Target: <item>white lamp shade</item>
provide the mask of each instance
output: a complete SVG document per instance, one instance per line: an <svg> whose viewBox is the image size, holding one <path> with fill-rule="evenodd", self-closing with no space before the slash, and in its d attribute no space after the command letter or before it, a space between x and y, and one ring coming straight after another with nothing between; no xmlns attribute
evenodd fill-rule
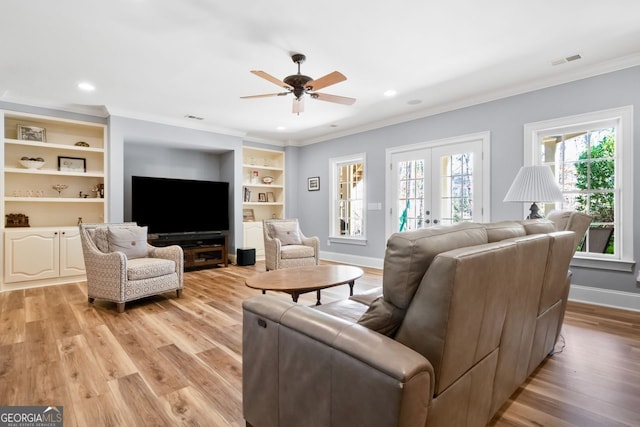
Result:
<svg viewBox="0 0 640 427"><path fill-rule="evenodd" d="M504 199L505 202L549 202L562 201L563 197L562 193L558 185L555 181L553 174L549 166L543 165L544 166L537 165L533 166L523 166L518 173Z"/></svg>

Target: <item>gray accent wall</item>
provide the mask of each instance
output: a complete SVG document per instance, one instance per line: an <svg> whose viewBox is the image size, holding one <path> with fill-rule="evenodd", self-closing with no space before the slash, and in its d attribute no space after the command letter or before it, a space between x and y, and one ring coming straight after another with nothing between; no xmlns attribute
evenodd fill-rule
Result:
<svg viewBox="0 0 640 427"><path fill-rule="evenodd" d="M300 187L295 200L287 200L292 212L296 212L305 234L320 236L321 251L348 257L362 257L366 259L383 259L385 249L385 215L388 211L385 201L385 150L392 147L425 142L489 130L491 137L490 209L492 221L524 217L521 204L502 202L503 198L524 160L523 126L528 123L631 105L635 106L634 113L634 141L640 142L640 66L623 70L435 115L403 123L301 147L297 157L297 167L287 169L288 182L295 180L302 184L308 176L321 176L321 190L314 192L306 192L306 186ZM362 246L334 243L327 247L329 227L329 158L366 152L367 203L382 202L383 211L368 211L366 231L367 245ZM636 272L623 272L573 267L573 284L636 293L640 293L636 280ZM634 172L634 254L636 259L640 253L640 184ZM640 164L640 148L634 149L634 164Z"/></svg>
<svg viewBox="0 0 640 427"><path fill-rule="evenodd" d="M242 208L241 191L236 191L242 180L242 141L240 137L229 136L200 130L114 116L109 117L109 189L110 222L119 222L130 219L131 207L131 176L135 175L190 179L217 180L230 182L230 211L229 252L234 254L242 239L242 221L235 221ZM203 199L203 203L214 203ZM185 211L185 215L192 214Z"/></svg>

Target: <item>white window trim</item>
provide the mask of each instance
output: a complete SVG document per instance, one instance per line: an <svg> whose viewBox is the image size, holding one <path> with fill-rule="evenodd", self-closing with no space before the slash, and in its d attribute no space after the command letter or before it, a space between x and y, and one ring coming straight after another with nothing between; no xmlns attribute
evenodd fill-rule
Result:
<svg viewBox="0 0 640 427"><path fill-rule="evenodd" d="M366 201L367 195L367 180L368 170L366 162L366 153L355 153L350 155L338 157L330 158L329 161L331 181L331 190L329 212L330 212L329 219L329 235L328 240L332 243L337 243L359 245L366 245L367 241L366 237L367 233L367 205ZM346 163L353 163L355 162L362 163L364 172L362 186L363 184L363 214L362 223L363 235L351 237L349 236L337 236L332 234L336 229L338 220L335 216L334 203L338 196L337 191L337 174L339 165Z"/></svg>
<svg viewBox="0 0 640 427"><path fill-rule="evenodd" d="M594 123L599 125L608 123L616 126L619 131L616 137L616 165L616 182L620 190L616 208L621 215L620 223L622 230L616 234L619 251L614 255L576 253L572 265L595 268L628 271L635 264L633 256L633 140L633 106L621 107L526 124L524 128L524 165L539 164L538 147L540 137L561 129L563 131L572 126L582 126Z"/></svg>

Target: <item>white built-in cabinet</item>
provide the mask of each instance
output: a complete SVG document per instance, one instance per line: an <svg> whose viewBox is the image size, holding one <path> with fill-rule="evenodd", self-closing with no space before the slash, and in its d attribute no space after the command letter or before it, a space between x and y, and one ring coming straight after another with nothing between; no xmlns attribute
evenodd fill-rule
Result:
<svg viewBox="0 0 640 427"><path fill-rule="evenodd" d="M107 208L106 203L106 124L81 121L2 110L3 144L2 155L2 180L0 187L3 197L1 206L3 239L3 270L1 290L70 282L84 279L84 263L77 225L79 221L101 223L106 221ZM29 168L21 163L21 158L44 159L44 165L38 168ZM28 219L28 223L18 224L9 222L9 217L15 219L17 214ZM54 188L58 183L67 187L59 191Z"/></svg>
<svg viewBox="0 0 640 427"><path fill-rule="evenodd" d="M264 259L264 244L262 226L262 220L275 218L279 219L284 218L285 212L285 153L280 151L247 147L243 147L243 154L243 247L256 248L256 259Z"/></svg>
<svg viewBox="0 0 640 427"><path fill-rule="evenodd" d="M262 222L260 221L255 221L253 222L243 222L243 233L244 231L243 246L246 248L256 248L256 259L264 259L265 254L264 247L264 240Z"/></svg>
<svg viewBox="0 0 640 427"><path fill-rule="evenodd" d="M83 275L85 271L79 232L77 226L67 228L39 228L31 230L5 231L4 242L5 259L4 272L4 282L8 284L18 282L30 282L45 279L56 279Z"/></svg>

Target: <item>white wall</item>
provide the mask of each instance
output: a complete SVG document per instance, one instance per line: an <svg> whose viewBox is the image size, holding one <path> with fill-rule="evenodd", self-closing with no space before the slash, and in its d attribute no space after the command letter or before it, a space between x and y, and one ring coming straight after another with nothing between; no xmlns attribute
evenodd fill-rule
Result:
<svg viewBox="0 0 640 427"><path fill-rule="evenodd" d="M640 144L640 66L628 69L511 97L324 142L299 148L295 170L287 170L288 179L304 180L309 176L321 176L321 191L307 192L304 186L287 203L296 203L294 210L305 225L305 234L319 236L322 250L336 258L379 261L384 257L385 243L385 219L386 207L379 211L367 211L367 246L359 246L333 243L330 247L326 246L329 229L329 158L362 152L367 152L367 203L385 203L385 150L390 147L412 144L479 132L489 131L491 135L491 171L490 208L492 221L522 217L522 205L502 201L516 173L523 164L523 127L527 123L635 104L634 139ZM640 290L636 282L636 272L618 272L575 267L573 282L582 286L636 293L640 298ZM640 185L635 185L634 204L634 251L636 259L640 251ZM640 164L640 149L634 151L634 164ZM634 173L634 182L638 179Z"/></svg>

